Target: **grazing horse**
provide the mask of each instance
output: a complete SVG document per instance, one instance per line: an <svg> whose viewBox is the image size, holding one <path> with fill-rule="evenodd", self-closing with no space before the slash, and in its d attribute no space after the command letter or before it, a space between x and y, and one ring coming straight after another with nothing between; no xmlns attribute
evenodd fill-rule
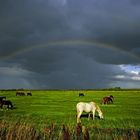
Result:
<svg viewBox="0 0 140 140"><path fill-rule="evenodd" d="M7 109L11 108L12 110L13 106L13 105L11 101L9 100L2 100L1 102L0 100L1 108L2 110L3 106L3 105L7 105Z"/></svg>
<svg viewBox="0 0 140 140"><path fill-rule="evenodd" d="M114 99L113 95L110 95L110 98Z"/></svg>
<svg viewBox="0 0 140 140"><path fill-rule="evenodd" d="M89 113L88 118L89 120L90 116L90 112L94 113L93 114L93 118L94 120L95 112L96 111L97 111L99 115L100 119L103 119L103 114L98 105L94 102L84 103L86 102L80 102L76 105L77 113L77 123L81 122L80 117L82 114L82 112L86 112Z"/></svg>
<svg viewBox="0 0 140 140"><path fill-rule="evenodd" d="M111 95L109 97L107 96L108 97L103 97L102 102L104 104L114 103L113 102L114 97Z"/></svg>
<svg viewBox="0 0 140 140"><path fill-rule="evenodd" d="M33 93L29 92L28 91L27 96L32 96L32 94Z"/></svg>
<svg viewBox="0 0 140 140"><path fill-rule="evenodd" d="M79 97L82 96L84 96L84 93L79 93Z"/></svg>
<svg viewBox="0 0 140 140"><path fill-rule="evenodd" d="M20 96L20 92L16 92L16 96Z"/></svg>
<svg viewBox="0 0 140 140"><path fill-rule="evenodd" d="M25 96L25 93L23 92L16 92L16 96Z"/></svg>
<svg viewBox="0 0 140 140"><path fill-rule="evenodd" d="M0 101L3 101L1 100L6 99L6 97L0 97Z"/></svg>

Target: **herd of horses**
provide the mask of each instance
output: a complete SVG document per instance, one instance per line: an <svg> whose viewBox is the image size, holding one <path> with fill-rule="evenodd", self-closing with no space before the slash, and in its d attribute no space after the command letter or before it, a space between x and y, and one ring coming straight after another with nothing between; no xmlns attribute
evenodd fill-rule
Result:
<svg viewBox="0 0 140 140"><path fill-rule="evenodd" d="M7 109L13 109L13 105L11 101L10 100L6 100L6 99L5 95L4 97L0 97L0 108L3 109L3 106L7 106ZM23 92L21 92L17 91L16 94L16 96L23 96L27 95L28 96L32 96L32 93L31 92L27 92L26 94Z"/></svg>
<svg viewBox="0 0 140 140"><path fill-rule="evenodd" d="M101 99L101 104L108 104L113 103L114 98L111 94L110 96L103 97L102 101ZM79 97L85 96L85 94L83 93L79 93Z"/></svg>
<svg viewBox="0 0 140 140"><path fill-rule="evenodd" d="M77 123L80 123L81 121L80 119L83 112L89 113L88 114L88 120L90 117L92 112L92 119L94 119L95 113L97 110L100 119L103 119L103 114L99 106L94 102L88 102L90 103L84 102L79 102L79 104L78 102L76 106L77 114ZM6 97L0 97L0 108L2 109L4 105L7 105L7 109L13 109L13 105L11 101L10 100L6 100ZM103 97L101 101L101 104L108 104L113 103L114 98L111 94L110 96ZM32 93L31 92L27 92L26 95L24 92L20 92L18 91L16 92L16 96L23 96L27 95L28 96L32 96ZM79 93L79 97L84 96L86 95L83 93Z"/></svg>
<svg viewBox="0 0 140 140"><path fill-rule="evenodd" d="M89 113L88 114L88 120L90 117L92 112L92 119L94 120L95 115L95 111L97 111L100 119L103 119L103 114L99 106L94 102L79 102L79 104L78 102L76 106L77 114L77 123L80 123L81 122L80 118L81 118L83 112ZM114 98L111 94L110 96L103 97L101 101L101 104L108 104L113 103ZM83 93L79 93L79 97L84 96L86 95Z"/></svg>
<svg viewBox="0 0 140 140"><path fill-rule="evenodd" d="M28 96L32 96L32 93L30 92L25 93L21 91L22 92L18 91L16 92L16 96L23 96L27 95Z"/></svg>

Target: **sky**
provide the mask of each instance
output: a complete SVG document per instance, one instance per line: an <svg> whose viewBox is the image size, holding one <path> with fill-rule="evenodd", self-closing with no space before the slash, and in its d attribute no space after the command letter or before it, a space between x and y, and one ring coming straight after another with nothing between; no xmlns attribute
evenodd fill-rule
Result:
<svg viewBox="0 0 140 140"><path fill-rule="evenodd" d="M0 89L22 88L37 89L92 89L117 87L126 88L140 88L140 0L68 0L1 0L0 3Z"/></svg>

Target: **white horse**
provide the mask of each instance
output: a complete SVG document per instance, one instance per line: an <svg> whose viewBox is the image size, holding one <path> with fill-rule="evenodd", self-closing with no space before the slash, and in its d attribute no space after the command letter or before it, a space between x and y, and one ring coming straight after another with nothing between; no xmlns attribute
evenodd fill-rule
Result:
<svg viewBox="0 0 140 140"><path fill-rule="evenodd" d="M94 113L93 114L93 118L94 120L95 112L96 111L97 111L99 115L100 119L103 119L103 114L98 105L94 102L84 103L86 102L80 102L76 105L77 113L77 123L81 122L80 117L83 111L89 113L88 118L89 120L90 116L90 112Z"/></svg>

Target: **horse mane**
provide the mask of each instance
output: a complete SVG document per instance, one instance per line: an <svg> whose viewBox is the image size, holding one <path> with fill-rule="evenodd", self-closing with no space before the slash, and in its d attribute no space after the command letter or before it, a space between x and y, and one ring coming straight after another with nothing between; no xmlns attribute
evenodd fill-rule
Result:
<svg viewBox="0 0 140 140"><path fill-rule="evenodd" d="M96 110L99 114L99 112L102 113L102 112L99 106L95 103Z"/></svg>

